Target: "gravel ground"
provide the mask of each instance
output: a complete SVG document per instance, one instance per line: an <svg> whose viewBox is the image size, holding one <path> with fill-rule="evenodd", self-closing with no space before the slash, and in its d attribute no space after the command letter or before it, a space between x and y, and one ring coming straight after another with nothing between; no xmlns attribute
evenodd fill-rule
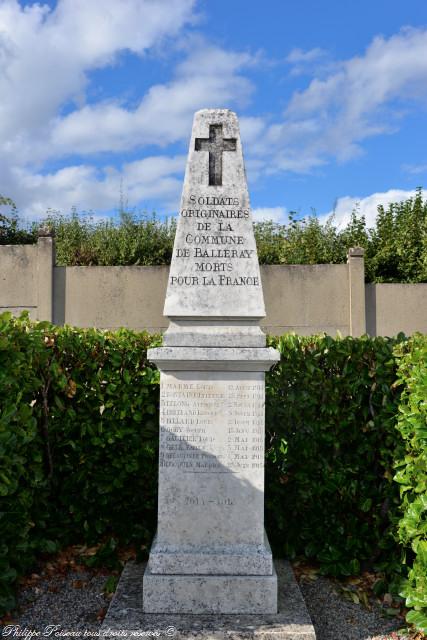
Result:
<svg viewBox="0 0 427 640"><path fill-rule="evenodd" d="M33 640L30 635L22 633L29 630L43 633L48 625L58 625L59 630L76 632L77 637L96 637L110 600L102 591L109 575L102 575L89 571L72 571L64 575L53 577L42 577L36 584L23 589L19 596L19 607L8 624L18 625L17 629L7 631L7 626L3 630L3 636L23 640ZM301 587L316 630L317 640L397 640L404 637L392 631L400 627L399 621L383 617L379 607L374 605L371 612L362 606L348 601L339 592L333 582L325 578L319 578L311 582L301 582Z"/></svg>
<svg viewBox="0 0 427 640"><path fill-rule="evenodd" d="M308 583L301 582L300 586L316 632L317 640L398 640L405 637L397 634L396 630L402 627L402 622L392 618L384 617L379 606L373 605L371 611L360 605L349 601L341 594L337 593L337 588L333 581L320 577L316 580Z"/></svg>
<svg viewBox="0 0 427 640"><path fill-rule="evenodd" d="M8 623L19 625L22 629L26 628L32 631L43 632L48 625L59 625L62 630L81 632L87 631L95 632L99 629L109 604L110 599L103 594L103 588L108 575L98 575L91 572L80 571L54 577L44 578L35 585L24 589L20 592L18 602L18 609L12 616L12 622ZM11 633L10 638L17 638L18 634ZM19 640L31 640L29 637Z"/></svg>

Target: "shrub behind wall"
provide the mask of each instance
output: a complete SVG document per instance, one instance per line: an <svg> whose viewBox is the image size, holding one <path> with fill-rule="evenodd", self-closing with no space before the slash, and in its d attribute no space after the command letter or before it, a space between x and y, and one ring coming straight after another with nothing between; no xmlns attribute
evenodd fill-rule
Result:
<svg viewBox="0 0 427 640"><path fill-rule="evenodd" d="M400 202L390 203L385 207L380 204L373 229L368 227L364 216L360 214L356 205L345 228L337 225L333 215L324 223L314 214L304 217L291 211L286 222L276 223L269 221L254 223L254 230L260 264L306 264L345 263L349 247L362 246L365 250L365 274L367 282L427 282L427 203L422 188L418 188L414 196ZM50 209L43 223L56 234L56 258L58 266L91 265L161 265L170 263L177 221L127 212L121 205L119 217L99 220L73 209L68 217ZM16 205L11 199L0 195L0 244L32 243L37 241L37 222L26 229L20 228Z"/></svg>

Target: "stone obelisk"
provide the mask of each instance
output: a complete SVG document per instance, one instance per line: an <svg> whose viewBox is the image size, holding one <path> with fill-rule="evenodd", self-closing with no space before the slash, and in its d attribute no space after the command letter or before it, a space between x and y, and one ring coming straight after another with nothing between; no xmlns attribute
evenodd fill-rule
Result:
<svg viewBox="0 0 427 640"><path fill-rule="evenodd" d="M237 117L232 111L219 109L207 109L195 113L164 311L170 322L162 347L149 350L149 358L160 368L160 429L158 527L143 581L143 608L145 613L275 613L277 609L277 581L270 548L264 531L264 452L265 372L280 358L276 350L265 347L265 337L259 326L265 310Z"/></svg>

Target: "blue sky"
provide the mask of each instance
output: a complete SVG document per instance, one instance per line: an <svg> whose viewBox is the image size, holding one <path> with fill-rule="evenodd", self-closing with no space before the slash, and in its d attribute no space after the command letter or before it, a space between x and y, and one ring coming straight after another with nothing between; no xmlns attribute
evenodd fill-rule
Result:
<svg viewBox="0 0 427 640"><path fill-rule="evenodd" d="M223 106L237 111L240 122L254 218L285 221L290 209L306 215L314 209L322 218L335 209L337 223L344 224L356 203L371 223L378 204L406 198L427 182L427 6L424 0L358 0L301 0L295 3L278 0L63 0L44 4L0 0L0 194L12 197L27 220L43 217L48 208L68 213L72 207L102 216L116 212L122 194L131 209L171 215L178 209L193 114L198 108Z"/></svg>

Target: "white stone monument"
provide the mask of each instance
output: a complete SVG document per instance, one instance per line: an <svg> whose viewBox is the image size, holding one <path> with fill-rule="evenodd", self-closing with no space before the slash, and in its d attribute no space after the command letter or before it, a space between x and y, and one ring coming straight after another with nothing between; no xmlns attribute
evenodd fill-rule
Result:
<svg viewBox="0 0 427 640"><path fill-rule="evenodd" d="M265 310L237 117L229 110L205 109L195 114L164 312L171 319L162 347L149 350L148 358L156 363L161 373L158 527L143 582L143 610L148 613L277 613L277 580L264 527L264 453L265 373L279 358L278 352L265 346L265 337L258 326Z"/></svg>
<svg viewBox="0 0 427 640"><path fill-rule="evenodd" d="M315 640L314 629L290 566L285 560L277 563L280 590L264 528L264 452L265 372L280 358L277 351L267 347L258 323L265 314L237 117L229 110L209 109L195 114L165 306L170 322L162 347L149 350L149 357L160 368L160 427L158 529L144 574L144 566L130 561L124 569L99 635L101 640L130 640L145 634L180 639L274 638L278 640Z"/></svg>

